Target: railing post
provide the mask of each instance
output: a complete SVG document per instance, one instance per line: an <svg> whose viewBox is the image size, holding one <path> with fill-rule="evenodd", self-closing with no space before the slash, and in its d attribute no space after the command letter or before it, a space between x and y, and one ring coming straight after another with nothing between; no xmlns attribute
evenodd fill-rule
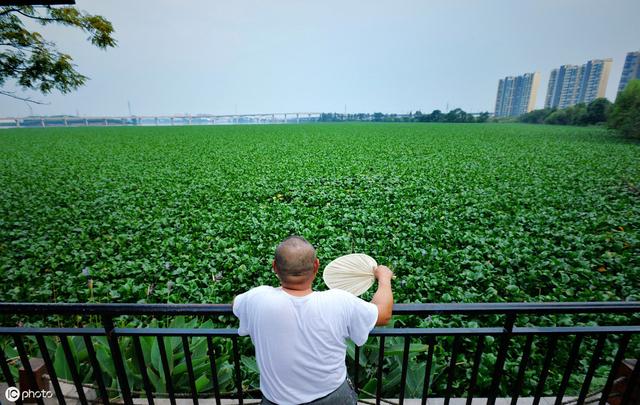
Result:
<svg viewBox="0 0 640 405"><path fill-rule="evenodd" d="M449 405L452 392L452 386L455 374L456 363L458 355L460 348L460 336L456 335L453 339L451 356L449 366L447 378L447 382L444 401L444 405Z"/></svg>
<svg viewBox="0 0 640 405"><path fill-rule="evenodd" d="M142 379L145 392L147 397L147 401L149 405L154 405L153 393L153 389L149 378L147 370L147 366L145 362L139 336L132 337L133 341L135 354L137 359L138 366Z"/></svg>
<svg viewBox="0 0 640 405"><path fill-rule="evenodd" d="M62 393L56 372L45 342L43 336L39 335L35 337L36 339L49 375L49 378L53 386L56 397L58 404L66 405L65 399Z"/></svg>
<svg viewBox="0 0 640 405"><path fill-rule="evenodd" d="M405 335L404 340L403 352L401 373L400 390L399 405L403 405L404 403L408 365L408 361L410 349L410 337Z"/></svg>
<svg viewBox="0 0 640 405"><path fill-rule="evenodd" d="M518 398L522 389L525 373L528 366L532 347L533 339L533 335L529 334L531 335L527 335L524 351L521 360L518 370L518 373L516 378L516 382L514 386L512 398L511 405L517 405ZM469 401L466 405L472 405Z"/></svg>
<svg viewBox="0 0 640 405"><path fill-rule="evenodd" d="M428 348L427 361L425 367L424 381L423 386L423 390L421 402L421 405L426 405L428 397L429 386L430 382L430 376L432 365L434 351L434 347L437 343L435 338L430 337L428 340L429 350Z"/></svg>
<svg viewBox="0 0 640 405"><path fill-rule="evenodd" d="M485 335L479 335L475 353L474 356L474 360L472 372L468 390L468 395L466 405L472 405L473 396L476 388L477 378L484 348Z"/></svg>
<svg viewBox="0 0 640 405"><path fill-rule="evenodd" d="M536 387L533 401L531 405L539 405L542 396L544 392L544 387L549 374L550 369L552 360L555 355L558 339L557 335L550 335L546 348L546 352L542 368L538 382Z"/></svg>
<svg viewBox="0 0 640 405"><path fill-rule="evenodd" d="M21 336L14 336L14 340L22 365L26 372L29 380L30 388L33 389L37 389L38 385L37 384L36 378L30 364L28 355L23 344ZM44 405L43 397L36 397L36 402L40 405ZM24 388L23 386L19 388Z"/></svg>
<svg viewBox="0 0 640 405"><path fill-rule="evenodd" d="M503 371L504 364L506 359L508 347L513 330L513 328L516 318L516 314L508 314L506 320L500 344L498 356L495 364L489 396L487 400L487 405L495 405L496 398L498 394L499 386Z"/></svg>
<svg viewBox="0 0 640 405"><path fill-rule="evenodd" d="M103 405L109 405L109 399L103 379L100 365L98 361L91 337L87 335L84 336L84 341L87 351L88 356L93 370L94 379L97 384L99 389L98 391L102 399Z"/></svg>
<svg viewBox="0 0 640 405"><path fill-rule="evenodd" d="M161 359L162 366L165 379L165 385L169 399L171 405L176 405L176 401L174 393L172 378L166 348L163 337L157 334L156 339L158 343L159 352Z"/></svg>
<svg viewBox="0 0 640 405"><path fill-rule="evenodd" d="M192 400L194 405L199 405L198 396L198 392L195 383L195 378L191 356L191 353L189 345L189 341L187 336L183 335L181 337L183 345L183 350L187 367L189 383L192 395Z"/></svg>
<svg viewBox="0 0 640 405"><path fill-rule="evenodd" d="M595 370L600 360L600 357L602 353L607 336L608 335L603 334L598 336L598 340L590 361L589 367L581 388L579 396L576 405L583 405L585 401Z"/></svg>
<svg viewBox="0 0 640 405"><path fill-rule="evenodd" d="M240 365L240 355L238 345L238 340L237 336L232 336L232 343L234 355L234 364L236 381L237 389L238 401L239 405L243 405L243 391L241 374Z"/></svg>
<svg viewBox="0 0 640 405"><path fill-rule="evenodd" d="M579 351L583 336L578 334L575 338L565 369L561 383L557 393L556 400L554 405L562 405L564 399L564 395L572 373L574 367L579 355Z"/></svg>
<svg viewBox="0 0 640 405"><path fill-rule="evenodd" d="M0 367L3 373L6 382L9 387L17 387L9 368L5 354L3 349L0 345ZM15 402L20 405L23 403L19 397Z"/></svg>
<svg viewBox="0 0 640 405"><path fill-rule="evenodd" d="M82 380L80 376L77 368L75 362L69 343L68 336L64 335L60 335L60 343L64 353L72 378L79 400L81 404L86 405L87 401L86 396L84 392L84 388L82 384Z"/></svg>
<svg viewBox="0 0 640 405"><path fill-rule="evenodd" d="M117 336L114 332L115 328L111 317L103 314L102 319L105 332L110 348L114 363L123 399L126 405L133 405L130 389L124 365L121 351L119 345Z"/></svg>
<svg viewBox="0 0 640 405"><path fill-rule="evenodd" d="M385 341L385 335L380 336L380 344L378 356L377 378L376 391L376 405L379 405L381 401L382 389L382 375L384 359Z"/></svg>
<svg viewBox="0 0 640 405"><path fill-rule="evenodd" d="M210 364L212 379L212 383L214 391L214 395L216 403L216 405L221 405L220 392L219 388L218 375L217 368L215 360L215 352L212 340L210 336L207 336L208 355L209 355Z"/></svg>
<svg viewBox="0 0 640 405"><path fill-rule="evenodd" d="M623 334L620 339L619 346L606 383L602 391L602 395L599 401L599 405L604 405L607 403L610 392L618 369L622 361L631 337L629 334Z"/></svg>

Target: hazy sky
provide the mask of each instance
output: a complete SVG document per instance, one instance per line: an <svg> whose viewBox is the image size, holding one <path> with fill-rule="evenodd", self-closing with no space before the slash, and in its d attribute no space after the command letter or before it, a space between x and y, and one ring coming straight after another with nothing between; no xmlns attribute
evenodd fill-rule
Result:
<svg viewBox="0 0 640 405"><path fill-rule="evenodd" d="M33 114L127 115L129 100L134 114L207 113L212 114L314 111L358 112L405 112L418 109L423 111L459 107L469 111L493 110L499 78L538 70L542 74L536 105L543 106L550 70L562 64L580 64L595 58L614 58L606 96L614 99L626 53L640 49L640 0L547 0L525 1L503 0L434 1L422 0L259 1L77 0L78 8L107 17L115 27L118 47L104 52L91 47L83 33L66 28L54 27L38 28L73 58L80 72L92 78L84 87L68 95L33 96L50 104L44 106L32 105ZM31 112L25 103L0 96L0 116L27 115Z"/></svg>

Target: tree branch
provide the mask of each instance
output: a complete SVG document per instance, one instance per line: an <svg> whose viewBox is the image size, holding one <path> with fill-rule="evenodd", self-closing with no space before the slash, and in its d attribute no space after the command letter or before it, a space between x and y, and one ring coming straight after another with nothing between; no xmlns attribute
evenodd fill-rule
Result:
<svg viewBox="0 0 640 405"><path fill-rule="evenodd" d="M59 22L68 23L68 21L63 19L55 18L45 17L34 15L27 14L18 9L15 9L14 11L26 17L37 20L49 22Z"/></svg>
<svg viewBox="0 0 640 405"><path fill-rule="evenodd" d="M0 90L0 95L8 96L9 97L29 103L31 103L41 105L46 105L50 103L48 103L35 100L34 100L28 97L21 97L14 94L14 92L10 92L2 90Z"/></svg>
<svg viewBox="0 0 640 405"><path fill-rule="evenodd" d="M0 12L0 16L14 12L19 11L19 9L12 8L8 8Z"/></svg>

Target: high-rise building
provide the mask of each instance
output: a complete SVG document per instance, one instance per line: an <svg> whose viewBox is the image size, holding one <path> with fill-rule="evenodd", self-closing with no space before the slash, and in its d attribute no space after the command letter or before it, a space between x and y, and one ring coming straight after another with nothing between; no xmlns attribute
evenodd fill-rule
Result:
<svg viewBox="0 0 640 405"><path fill-rule="evenodd" d="M640 79L640 51L635 52L629 52L626 57L618 89L618 93L622 92L630 80Z"/></svg>
<svg viewBox="0 0 640 405"><path fill-rule="evenodd" d="M562 65L560 68L552 70L548 86L547 94L545 100L545 108L565 108L580 103L588 103L599 97L604 97L612 62L611 58L601 59L591 60L581 66L575 65Z"/></svg>
<svg viewBox="0 0 640 405"><path fill-rule="evenodd" d="M495 110L495 117L518 116L534 109L536 100L537 90L539 83L539 72L525 74L520 76L509 76L499 80Z"/></svg>

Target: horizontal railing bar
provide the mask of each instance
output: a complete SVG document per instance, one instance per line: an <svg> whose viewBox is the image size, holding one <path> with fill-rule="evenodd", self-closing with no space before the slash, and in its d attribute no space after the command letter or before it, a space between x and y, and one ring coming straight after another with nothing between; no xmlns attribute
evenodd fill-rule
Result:
<svg viewBox="0 0 640 405"><path fill-rule="evenodd" d="M14 314L45 315L58 314L63 315L70 314L93 315L107 315L112 316L129 315L232 315L232 309L231 304L122 304L118 303L106 304L89 304L83 303L79 304L63 303L0 303L0 314Z"/></svg>
<svg viewBox="0 0 640 405"><path fill-rule="evenodd" d="M370 336L453 336L462 335L475 336L498 335L504 333L504 329L500 327L481 327L479 328L375 328L370 332ZM552 334L560 335L595 334L640 333L640 325L622 325L618 326L583 326L561 327L513 327L513 335L548 335ZM223 337L238 336L237 328L222 328L218 329L204 328L189 329L185 328L114 328L114 334L121 336L217 336ZM0 335L28 335L99 336L106 336L103 328L54 328L0 327Z"/></svg>
<svg viewBox="0 0 640 405"><path fill-rule="evenodd" d="M513 334L520 335L526 335L530 334L539 335L555 334L564 335L587 334L604 334L627 333L640 333L640 325L622 325L618 326L584 326L562 327L514 327Z"/></svg>
<svg viewBox="0 0 640 405"><path fill-rule="evenodd" d="M623 313L640 312L640 301L609 301L607 302L543 302L533 303L517 302L495 303L458 303L436 304L395 304L393 313L397 315L423 315L446 314L503 314L536 313L540 314L567 313Z"/></svg>
<svg viewBox="0 0 640 405"><path fill-rule="evenodd" d="M488 327L486 328L375 328L370 332L369 336L445 336L468 335L472 336L489 335L499 335L505 332L502 327Z"/></svg>
<svg viewBox="0 0 640 405"><path fill-rule="evenodd" d="M204 328L200 329L196 328L192 329L180 328L115 328L114 333L119 336L197 336L195 337L202 336L238 336L238 328L228 328L212 329Z"/></svg>
<svg viewBox="0 0 640 405"><path fill-rule="evenodd" d="M546 302L532 303L518 302L496 303L446 303L442 304L422 303L394 304L393 313L397 315L471 314L498 314L531 313L549 314L556 313L609 313L640 312L640 301L609 301L607 302ZM0 304L0 314L40 314L44 315L61 314L112 315L110 316L127 315L232 315L232 309L231 304L123 304L119 303L109 304L67 303L18 303L6 302Z"/></svg>
<svg viewBox="0 0 640 405"><path fill-rule="evenodd" d="M28 327L0 327L0 335L21 335L46 336L50 335L73 336L105 336L105 330L101 328L46 328L36 327L32 328Z"/></svg>

